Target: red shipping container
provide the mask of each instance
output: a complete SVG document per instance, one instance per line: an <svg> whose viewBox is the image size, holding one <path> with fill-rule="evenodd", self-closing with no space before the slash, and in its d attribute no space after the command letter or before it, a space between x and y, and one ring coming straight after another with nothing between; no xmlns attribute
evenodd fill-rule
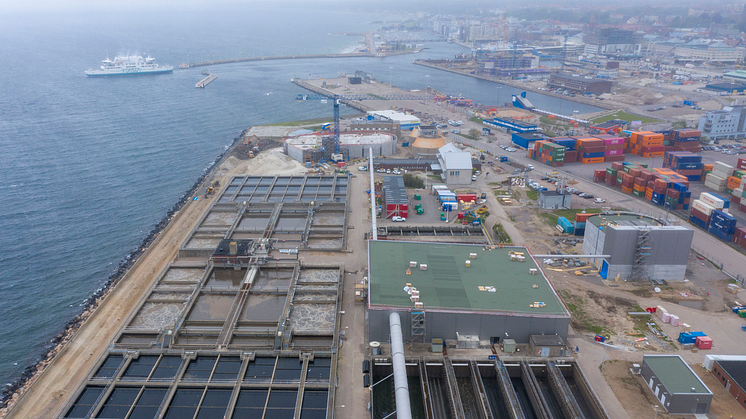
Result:
<svg viewBox="0 0 746 419"><path fill-rule="evenodd" d="M665 152L665 147L663 146L643 146L642 149L643 153L654 153Z"/></svg>
<svg viewBox="0 0 746 419"><path fill-rule="evenodd" d="M604 160L606 161L604 162L621 162L625 160L625 156L623 155L615 155L613 156L605 156Z"/></svg>
<svg viewBox="0 0 746 419"><path fill-rule="evenodd" d="M624 144L622 143L618 143L620 144L609 144L605 145L606 150L623 150L624 148Z"/></svg>
<svg viewBox="0 0 746 419"><path fill-rule="evenodd" d="M605 152L606 148L603 146L592 146L590 147L584 146L581 150L582 153L594 153Z"/></svg>
<svg viewBox="0 0 746 419"><path fill-rule="evenodd" d="M746 158L738 158L737 164L737 168L740 169L746 169Z"/></svg>
<svg viewBox="0 0 746 419"><path fill-rule="evenodd" d="M737 228L733 239L734 243L735 243L743 247L746 245L746 227L741 227Z"/></svg>
<svg viewBox="0 0 746 419"><path fill-rule="evenodd" d="M636 177L634 181L634 184L640 186L646 186L646 182L647 183L644 178L640 177Z"/></svg>
<svg viewBox="0 0 746 419"><path fill-rule="evenodd" d="M666 192L666 197L677 198L679 197L680 193L678 190L672 189L667 189Z"/></svg>
<svg viewBox="0 0 746 419"><path fill-rule="evenodd" d="M695 341L695 345L701 350L710 349L712 348L712 344L713 342L711 338L706 336L698 336Z"/></svg>
<svg viewBox="0 0 746 419"><path fill-rule="evenodd" d="M629 175L636 177L640 176L641 172L641 169L632 167L634 168L632 168L629 169Z"/></svg>
<svg viewBox="0 0 746 419"><path fill-rule="evenodd" d="M730 202L736 204L740 204L741 197L734 195L732 196L731 197Z"/></svg>
<svg viewBox="0 0 746 419"><path fill-rule="evenodd" d="M577 213L575 216L575 221L578 222L586 222L588 218L594 215L598 215L597 214L589 213Z"/></svg>
<svg viewBox="0 0 746 419"><path fill-rule="evenodd" d="M702 170L700 169L683 169L678 171L678 173L684 176L697 176L702 174Z"/></svg>
<svg viewBox="0 0 746 419"><path fill-rule="evenodd" d="M613 163L612 166L613 169L619 170L623 170L624 166L622 163Z"/></svg>
<svg viewBox="0 0 746 419"><path fill-rule="evenodd" d="M709 217L704 213L692 207L690 215L706 223L709 221Z"/></svg>

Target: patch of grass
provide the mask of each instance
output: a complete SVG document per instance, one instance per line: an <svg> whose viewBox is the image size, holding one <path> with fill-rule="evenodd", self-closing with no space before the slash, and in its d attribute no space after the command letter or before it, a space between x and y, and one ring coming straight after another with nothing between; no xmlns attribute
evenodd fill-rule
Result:
<svg viewBox="0 0 746 419"><path fill-rule="evenodd" d="M547 224L553 227L557 225L558 217L555 215L551 213L541 213L537 215Z"/></svg>
<svg viewBox="0 0 746 419"><path fill-rule="evenodd" d="M534 200L538 200L538 195L539 195L538 191L531 189L526 191L527 198L536 201Z"/></svg>
<svg viewBox="0 0 746 419"><path fill-rule="evenodd" d="M493 231L494 229L495 233L500 241L505 243L506 244L512 244L512 240L505 230L503 225L499 223L495 223L493 226Z"/></svg>
<svg viewBox="0 0 746 419"><path fill-rule="evenodd" d="M641 121L642 123L646 123L661 122L655 119L637 115L630 114L622 111L619 111L612 114L593 119L592 122L596 123L600 123L608 121L614 119L618 119L630 122L633 121Z"/></svg>
<svg viewBox="0 0 746 419"><path fill-rule="evenodd" d="M368 94L368 95L378 100L390 100L386 98L385 97L369 93Z"/></svg>
<svg viewBox="0 0 746 419"><path fill-rule="evenodd" d="M469 121L482 124L481 123L484 121L480 118L478 117L472 117L468 119L470 120Z"/></svg>

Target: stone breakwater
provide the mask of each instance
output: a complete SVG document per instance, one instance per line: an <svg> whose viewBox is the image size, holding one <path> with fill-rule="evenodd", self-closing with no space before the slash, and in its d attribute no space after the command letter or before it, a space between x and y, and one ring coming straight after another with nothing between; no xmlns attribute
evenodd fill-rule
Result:
<svg viewBox="0 0 746 419"><path fill-rule="evenodd" d="M119 281L120 281L188 201L192 200L198 190L204 182L241 141L247 134L250 129L246 129L238 136L226 150L218 156L197 180L167 212L164 216L143 239L136 249L128 254L109 275L103 285L81 303L81 313L68 321L61 332L47 343L39 357L38 361L26 367L19 377L12 382L6 384L0 396L0 417L4 416L10 406L21 397L24 392L44 370L46 366L50 364L54 358L76 333L79 328L90 316Z"/></svg>

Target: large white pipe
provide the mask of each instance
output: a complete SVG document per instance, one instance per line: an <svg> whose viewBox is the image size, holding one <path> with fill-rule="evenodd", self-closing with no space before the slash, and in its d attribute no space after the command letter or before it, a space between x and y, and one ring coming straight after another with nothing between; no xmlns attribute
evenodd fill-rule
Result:
<svg viewBox="0 0 746 419"><path fill-rule="evenodd" d="M397 419L411 419L411 410L407 378L404 351L401 322L399 314L394 312L389 315L392 361L394 378L396 405L396 413Z"/></svg>
<svg viewBox="0 0 746 419"><path fill-rule="evenodd" d="M369 166L370 190L371 210L372 232L372 239L377 241L377 221L375 193L373 159L373 151L371 146L369 149Z"/></svg>

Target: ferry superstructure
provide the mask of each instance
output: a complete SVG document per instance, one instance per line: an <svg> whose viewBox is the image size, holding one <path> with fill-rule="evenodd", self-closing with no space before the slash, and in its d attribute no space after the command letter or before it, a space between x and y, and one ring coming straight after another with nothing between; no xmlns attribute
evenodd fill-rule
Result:
<svg viewBox="0 0 746 419"><path fill-rule="evenodd" d="M129 55L127 56L116 56L112 61L108 58L102 60L102 64L99 69L92 69L85 71L86 76L92 77L111 76L136 75L169 73L173 71L173 66L167 65L160 65L155 62L155 58L150 56L144 57L140 55Z"/></svg>

